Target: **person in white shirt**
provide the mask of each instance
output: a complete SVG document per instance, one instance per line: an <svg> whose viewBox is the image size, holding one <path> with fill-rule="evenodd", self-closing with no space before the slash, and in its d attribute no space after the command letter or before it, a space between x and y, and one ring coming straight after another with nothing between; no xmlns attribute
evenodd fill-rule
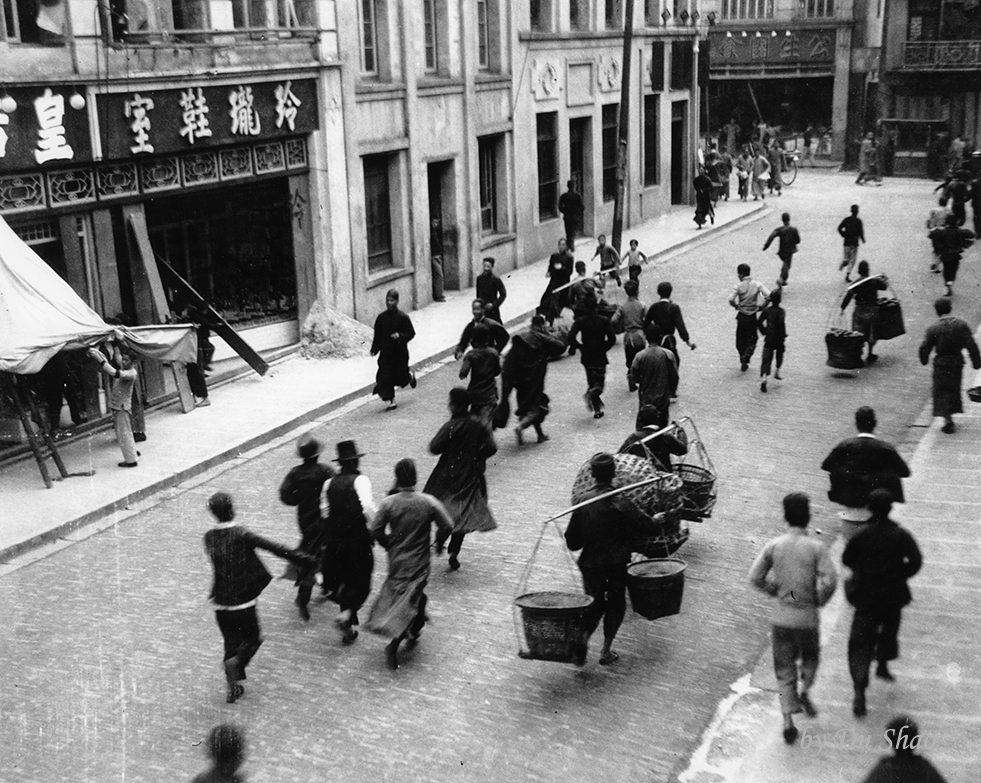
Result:
<svg viewBox="0 0 981 783"><path fill-rule="evenodd" d="M734 288L728 300L731 306L737 310L736 347L740 357L741 371L746 371L754 353L758 338L758 315L770 296L770 291L765 286L751 278L751 267L744 263L737 266L737 273L740 281Z"/></svg>

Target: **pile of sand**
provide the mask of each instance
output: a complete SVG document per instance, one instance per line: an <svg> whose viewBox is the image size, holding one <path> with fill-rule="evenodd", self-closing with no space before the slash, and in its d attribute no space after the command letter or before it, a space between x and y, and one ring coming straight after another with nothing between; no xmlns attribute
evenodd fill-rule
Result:
<svg viewBox="0 0 981 783"><path fill-rule="evenodd" d="M304 321L301 333L301 343L300 354L306 358L320 359L331 358L344 358L368 354L373 337L373 330L369 327L317 301Z"/></svg>

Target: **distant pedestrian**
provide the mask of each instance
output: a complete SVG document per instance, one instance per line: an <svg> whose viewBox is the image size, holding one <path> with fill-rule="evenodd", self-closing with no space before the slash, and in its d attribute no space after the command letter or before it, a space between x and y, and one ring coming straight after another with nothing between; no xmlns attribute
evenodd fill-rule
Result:
<svg viewBox="0 0 981 783"><path fill-rule="evenodd" d="M209 733L205 748L212 765L209 769L195 776L190 783L244 783L245 777L239 771L245 759L245 740L243 730L231 724L222 724L213 728Z"/></svg>
<svg viewBox="0 0 981 783"><path fill-rule="evenodd" d="M263 642L256 609L258 597L273 578L256 554L255 549L263 549L307 569L316 567L315 559L298 551L291 550L257 535L235 522L235 513L231 497L223 492L216 492L208 501L209 510L215 518L215 526L204 534L204 546L213 564L214 579L210 597L215 606L216 619L224 641L224 666L227 684L227 703L234 703L245 691L240 682L246 680L246 667Z"/></svg>
<svg viewBox="0 0 981 783"><path fill-rule="evenodd" d="M700 166L694 179L692 185L695 192L695 211L693 219L700 231L707 219L714 225L714 209L712 201L714 186L704 167Z"/></svg>
<svg viewBox="0 0 981 783"><path fill-rule="evenodd" d="M842 440L822 462L821 469L830 473L829 501L844 505L842 535L846 543L866 527L870 516L867 506L869 494L873 489L882 488L888 490L894 502L905 502L902 479L910 476L910 469L893 445L873 434L878 423L872 407L862 406L855 411L854 420L858 434Z"/></svg>
<svg viewBox="0 0 981 783"><path fill-rule="evenodd" d="M765 200L766 195L765 188L771 176L771 166L762 146L757 148L754 155L752 171L752 183L753 201L757 200L761 198Z"/></svg>
<svg viewBox="0 0 981 783"><path fill-rule="evenodd" d="M947 217L947 224L944 228L931 231L930 238L941 261L943 277L946 288L946 296L952 296L952 288L955 281L964 250L971 246L975 238L974 233L957 225L957 217L952 214Z"/></svg>
<svg viewBox="0 0 981 783"><path fill-rule="evenodd" d="M864 260L858 263L858 280L847 289L841 305L842 314L854 298L855 305L852 318L852 330L860 333L864 336L868 346L868 354L865 362L872 365L879 357L873 352L876 339L875 331L878 309L878 291L888 289L888 280L885 275L870 276L869 263Z"/></svg>
<svg viewBox="0 0 981 783"><path fill-rule="evenodd" d="M472 301L472 319L463 330L454 354L454 358L459 360L471 344L473 331L478 324L484 324L490 331L490 342L499 352L503 351L509 339L509 335L506 329L498 322L487 317L484 300L478 298Z"/></svg>
<svg viewBox="0 0 981 783"><path fill-rule="evenodd" d="M981 369L981 354L969 326L961 319L951 315L951 304L948 299L940 298L935 301L934 306L939 321L928 328L919 350L921 364L928 365L930 353L934 351L932 396L933 400L933 416L943 417L945 421L941 431L948 434L954 433L956 429L952 415L963 412L961 393L961 384L964 360L963 351L967 351L975 370Z"/></svg>
<svg viewBox="0 0 981 783"><path fill-rule="evenodd" d="M206 407L211 405L205 373L210 367L211 357L215 351L210 341L210 324L205 312L198 308L189 305L185 308L180 321L184 323L194 324L198 342L197 361L186 365L187 378L194 398L195 407Z"/></svg>
<svg viewBox="0 0 981 783"><path fill-rule="evenodd" d="M620 258L617 250L607 243L607 239L605 233L598 236L598 244L593 256L594 260L598 255L600 259L601 285L605 287L606 277L610 277L616 281L618 286L622 286L619 270Z"/></svg>
<svg viewBox="0 0 981 783"><path fill-rule="evenodd" d="M647 263L647 256L640 250L636 239L631 239L629 243L629 249L623 256L621 261L627 264L628 270L628 276L630 280L638 281L642 271L642 265Z"/></svg>
<svg viewBox="0 0 981 783"><path fill-rule="evenodd" d="M660 345L668 350L674 355L676 365L680 372L680 356L676 346L678 337L692 350L696 350L696 345L691 339L683 318L681 307L670 299L674 291L671 282L663 281L658 284L657 291L659 298L647 311L644 322L645 330L652 323L656 324L661 334L661 341ZM677 397L677 382L671 392L671 398Z"/></svg>
<svg viewBox="0 0 981 783"><path fill-rule="evenodd" d="M340 609L336 623L342 632L342 644L349 645L358 638L359 612L370 593L374 562L371 539L368 529L376 512L370 479L359 472L361 454L353 440L345 440L336 444L339 472L325 483L321 510L326 518L326 530L321 569L327 591L333 595Z"/></svg>
<svg viewBox="0 0 981 783"><path fill-rule="evenodd" d="M487 317L494 321L503 324L503 320L500 309L507 297L507 292L504 282L494 273L495 259L491 257L485 257L482 262L482 273L476 277L475 288L476 297L483 300Z"/></svg>
<svg viewBox="0 0 981 783"><path fill-rule="evenodd" d="M934 765L915 751L926 744L917 724L909 716L901 715L887 722L884 737L893 751L893 756L883 756L861 783L946 783L944 778Z"/></svg>
<svg viewBox="0 0 981 783"><path fill-rule="evenodd" d="M105 374L114 378L108 398L108 408L112 415L116 439L123 456L123 462L117 463L119 467L130 468L137 467L140 454L137 450L133 434L132 413L133 390L138 378L131 354L124 351L117 352L118 367L113 366L101 351L95 348L89 348L88 355L100 363L100 370Z"/></svg>
<svg viewBox="0 0 981 783"><path fill-rule="evenodd" d="M399 309L399 292L392 288L386 295L386 310L379 314L374 325L374 334L370 354L378 357L378 369L373 393L379 396L382 401L388 403L386 410L393 410L397 408L395 400L395 387L416 386L416 379L409 367L408 343L414 338L415 332L409 316Z"/></svg>
<svg viewBox="0 0 981 783"><path fill-rule="evenodd" d="M740 359L741 371L745 372L748 368L756 347L758 336L758 314L770 297L770 291L765 286L751 278L751 267L744 263L737 266L737 273L740 281L734 288L728 302L736 311L736 347Z"/></svg>
<svg viewBox="0 0 981 783"><path fill-rule="evenodd" d="M776 380L783 379L780 373L783 363L787 333L786 328L786 314L781 305L782 297L782 289L778 288L771 293L769 301L759 317L758 326L760 332L763 336L763 345L760 371L761 379L760 390L765 394L768 390L768 379L774 359L776 363L774 374Z"/></svg>
<svg viewBox="0 0 981 783"><path fill-rule="evenodd" d="M429 451L440 457L423 490L442 502L453 519L453 529L447 549L450 570L460 569L459 555L465 536L473 532L489 532L497 527L489 506L486 479L486 460L498 451L490 428L470 414L470 398L466 389L457 387L450 390L448 406L451 419L442 425L429 444ZM441 533L437 538L437 553L441 553L446 537Z"/></svg>
<svg viewBox="0 0 981 783"><path fill-rule="evenodd" d="M602 396L604 390L606 369L608 363L607 352L617 343L610 320L597 312L597 301L595 297L588 297L583 302L584 314L575 320L568 336L570 347L580 351L581 361L586 373L587 391L583 396L588 408L596 419L602 418L604 414Z"/></svg>
<svg viewBox="0 0 981 783"><path fill-rule="evenodd" d="M395 465L395 485L391 493L380 502L369 532L388 553L388 575L381 587L366 624L367 630L391 639L386 648L386 659L390 668L398 669L398 647L404 639L411 647L416 644L428 618L426 612L428 600L425 591L430 573L431 528L435 524L445 537L453 531L453 520L441 502L431 495L416 491L417 473L414 461L406 457Z"/></svg>
<svg viewBox="0 0 981 783"><path fill-rule="evenodd" d="M737 123L735 118L731 118L721 129L724 134L725 142L724 140L725 148L730 155L735 155L737 148L737 137L741 129ZM722 143L722 139L720 136L720 143Z"/></svg>
<svg viewBox="0 0 981 783"><path fill-rule="evenodd" d="M815 681L820 658L819 610L831 597L837 585L837 574L824 544L806 533L810 517L809 497L803 493L790 493L783 498L784 516L789 528L787 533L769 542L756 558L749 572L750 583L760 590L778 599L771 619L774 669L778 684L783 724L783 738L789 744L794 743L799 735L792 716L802 711L813 718L818 714L808 694Z"/></svg>
<svg viewBox="0 0 981 783"><path fill-rule="evenodd" d="M558 206L563 218L566 235L566 241L569 251L574 251L576 238L583 224L584 204L582 197L576 190L574 181L570 179L567 183L567 191L560 196Z"/></svg>
<svg viewBox="0 0 981 783"><path fill-rule="evenodd" d="M869 495L868 503L873 523L849 541L842 556L843 565L853 571L845 582L846 597L855 608L848 644L849 669L854 688L853 713L857 718L866 715L865 692L869 683L869 669L874 656L877 662L876 677L890 682L896 680L887 664L898 657L898 636L902 610L912 599L907 583L921 568L922 556L913 536L889 517L893 501L887 489L875 489Z"/></svg>
<svg viewBox="0 0 981 783"><path fill-rule="evenodd" d="M750 181L752 177L754 158L748 145L736 160L735 164L737 177L737 192L740 200L746 201L749 195Z"/></svg>
<svg viewBox="0 0 981 783"><path fill-rule="evenodd" d="M593 597L593 603L586 609L583 624L588 639L603 619L604 642L599 661L600 665L610 665L619 660L619 655L611 648L626 612L626 593L627 569L632 545L645 531L647 519L620 494L597 501L572 513L565 535L568 549L581 552L578 562L586 594ZM593 456L590 463L590 471L597 484L582 500L587 500L610 492L616 471L616 464L612 455L601 452ZM586 661L587 647L584 642L575 652L575 664L582 665Z"/></svg>
<svg viewBox="0 0 981 783"><path fill-rule="evenodd" d="M459 377L464 379L470 376L468 391L471 398L471 413L487 426L491 425L499 399L496 379L501 373L500 353L494 348L489 346L490 330L483 324L479 324L474 327L472 338L472 349L464 355Z"/></svg>
<svg viewBox="0 0 981 783"><path fill-rule="evenodd" d="M863 221L858 217L859 211L859 205L852 205L850 209L850 215L842 220L837 228L837 232L844 240L842 261L840 265L840 270L846 270L845 283L851 282L851 274L857 261L858 245L860 240L864 245L865 239Z"/></svg>
<svg viewBox="0 0 981 783"><path fill-rule="evenodd" d="M661 347L662 334L655 323L647 326L646 337L649 346L635 356L631 368L631 377L638 390L638 406L637 429L640 429L641 412L651 408L657 412L656 424L662 428L668 426L671 391L677 387L677 368L674 356L671 352Z"/></svg>
<svg viewBox="0 0 981 783"><path fill-rule="evenodd" d="M320 442L307 432L297 441L297 452L302 462L289 471L280 486L279 497L284 504L297 507L297 518L301 539L297 550L320 560L322 553L326 530L320 507L320 497L324 484L335 475L335 470L319 461ZM295 602L302 620L309 621L310 617L308 606L315 581L313 573L308 569L304 572L291 568L287 574L297 580L298 591Z"/></svg>
<svg viewBox="0 0 981 783"><path fill-rule="evenodd" d="M810 161L811 168L815 166L815 155L816 141L812 124L808 125L803 133L803 145L804 149L802 165Z"/></svg>
<svg viewBox="0 0 981 783"><path fill-rule="evenodd" d="M626 302L618 306L611 321L615 331L622 330L624 352L627 371L628 387L631 392L636 391L636 386L631 375L631 367L635 356L646 347L646 340L644 334L644 324L647 308L638 298L639 286L638 282L632 279L625 284L624 290L628 297Z"/></svg>
<svg viewBox="0 0 981 783"><path fill-rule="evenodd" d="M786 212L781 215L782 225L772 231L761 249L765 252L776 238L778 241L778 256L783 263L778 281L778 286L786 286L789 282L789 274L794 255L797 251L801 240L799 232L790 222L790 214Z"/></svg>
<svg viewBox="0 0 981 783"><path fill-rule="evenodd" d="M859 156L859 174L854 184L863 185L868 180L874 167L875 159L875 151L873 141L873 132L868 132L860 143Z"/></svg>
<svg viewBox="0 0 981 783"><path fill-rule="evenodd" d="M551 326L564 309L569 306L570 296L569 284L574 270L574 258L567 246L566 239L560 238L557 244L557 252L551 255L546 271L546 275L549 279L539 305L539 311L546 319Z"/></svg>
<svg viewBox="0 0 981 783"><path fill-rule="evenodd" d="M519 446L523 445L523 431L530 427L534 428L539 444L549 439L541 427L549 411L549 399L545 391L545 382L549 360L560 357L566 348L564 342L547 330L542 316L537 315L532 318L530 327L520 331L512 338L511 347L503 363L501 400L495 418L495 426L502 427L506 425L509 412L509 399L512 388L516 395L515 416L517 420L515 435Z"/></svg>
<svg viewBox="0 0 981 783"><path fill-rule="evenodd" d="M782 173L784 166L784 151L782 146L778 140L773 138L768 146L766 154L770 166L768 186L770 194L776 192L777 196L782 195Z"/></svg>

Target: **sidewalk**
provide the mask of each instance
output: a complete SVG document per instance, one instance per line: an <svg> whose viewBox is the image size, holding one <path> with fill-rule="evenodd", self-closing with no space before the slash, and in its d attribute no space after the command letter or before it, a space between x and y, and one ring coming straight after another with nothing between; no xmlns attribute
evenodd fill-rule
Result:
<svg viewBox="0 0 981 783"><path fill-rule="evenodd" d="M981 405L972 404L964 395L965 414L957 417L957 434L942 435L928 405L917 421L929 426L911 454L904 454L913 474L904 483L907 503L895 506L893 517L913 533L923 554L924 566L910 584L915 601L904 610L900 632L900 658L890 667L898 681L889 684L873 677L867 692L868 715L860 721L851 715L852 690L847 661L847 645L853 611L846 601L841 586L822 614L822 659L813 698L820 715L813 720L800 715L795 721L802 735L794 747L784 743L770 648L760 659L754 672L732 685L732 695L722 703L688 769L678 778L683 783L820 783L863 780L879 758L890 753L884 735L886 722L900 714L908 714L920 725L921 751L950 783L977 783L981 758L976 739L981 731L981 678L977 670L978 645L981 640L981 563L976 555L981 548L981 501L976 490L981 482ZM965 371L964 390L981 383L981 371ZM843 546L839 538L830 552L840 573Z"/></svg>
<svg viewBox="0 0 981 783"><path fill-rule="evenodd" d="M348 404L363 405L374 383L376 360L366 355L342 360L307 360L294 355L275 363L264 378L253 373L211 391L212 406L182 415L176 403L147 413L147 441L138 445L143 455L137 470L117 469L120 456L111 430L60 445L60 451L70 473L96 470L94 477L69 477L46 490L32 457L0 469L0 494L5 508L18 511L5 514L0 532L0 564L30 549L65 538L84 525L102 520L97 529L115 523L119 515L138 501L235 458L247 458L270 447L270 443ZM692 221L693 207L685 206L624 232L624 246L630 238L638 238L641 248L654 259L695 247L712 235L767 214L765 203L731 201L720 204L715 225L696 232ZM421 368L450 354L470 314L473 289L447 293L445 303L435 303L411 313L417 336L409 346L413 368ZM508 326L524 323L537 306L546 284L546 259L505 274L508 297L503 309ZM589 262L596 243L586 237L577 242L577 259ZM406 394L425 393L424 381L418 390ZM71 538L88 535L85 530Z"/></svg>

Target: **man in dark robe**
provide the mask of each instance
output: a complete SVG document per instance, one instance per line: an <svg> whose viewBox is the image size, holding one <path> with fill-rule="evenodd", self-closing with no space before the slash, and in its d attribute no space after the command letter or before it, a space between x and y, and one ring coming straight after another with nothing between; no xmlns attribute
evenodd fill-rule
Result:
<svg viewBox="0 0 981 783"><path fill-rule="evenodd" d="M482 272L477 277L475 283L476 297L484 300L486 316L490 319L503 324L500 308L507 297L507 290L502 280L494 274L495 259L491 257L485 257L482 263Z"/></svg>
<svg viewBox="0 0 981 783"><path fill-rule="evenodd" d="M564 308L569 307L569 288L565 287L570 283L574 266L574 258L567 246L566 239L559 238L557 252L551 255L546 273L549 280L540 302L539 309L551 325L560 314Z"/></svg>
<svg viewBox="0 0 981 783"><path fill-rule="evenodd" d="M570 179L567 183L568 190L559 197L558 207L563 216L567 246L570 251L574 251L574 240L582 224L584 213L584 203L581 195L576 191L574 182Z"/></svg>
<svg viewBox="0 0 981 783"><path fill-rule="evenodd" d="M696 345L690 338L680 306L671 300L674 286L669 282L665 281L658 284L657 291L659 298L647 311L644 321L644 330L652 323L657 326L661 334L661 347L667 349L674 355L676 367L680 369L680 357L677 347L677 340L675 333L692 350L696 350ZM671 393L672 398L677 397L677 382Z"/></svg>
<svg viewBox="0 0 981 783"><path fill-rule="evenodd" d="M933 244L934 249L941 261L944 280L947 296L952 296L952 287L956 279L963 251L971 245L975 238L974 232L959 226L955 214L949 214L946 219L947 223L945 227L931 231L929 236Z"/></svg>
<svg viewBox="0 0 981 783"><path fill-rule="evenodd" d="M414 328L408 315L398 309L399 293L394 288L386 293L386 310L377 316L374 327L374 336L370 352L372 356L378 355L378 369L373 393L389 404L385 410L394 410L397 406L395 399L395 387L416 386L416 378L409 368L409 357L407 345L415 336Z"/></svg>
<svg viewBox="0 0 981 783"><path fill-rule="evenodd" d="M710 218L714 225L714 210L712 202L713 183L706 173L705 168L701 165L692 185L695 192L696 205L694 219L700 230L707 219Z"/></svg>
<svg viewBox="0 0 981 783"><path fill-rule="evenodd" d="M479 324L484 324L490 332L490 344L500 353L507 344L509 337L507 330L497 321L487 317L484 300L477 298L472 301L472 319L464 329L454 354L454 358L460 360L467 349L471 346L474 328Z"/></svg>
<svg viewBox="0 0 981 783"><path fill-rule="evenodd" d="M616 341L610 319L597 314L597 298L589 296L584 301L585 314L576 319L569 334L570 346L580 351L581 361L586 374L587 388L584 399L594 418L598 419L604 416L604 405L601 397L604 390L606 369L608 363L607 352L615 345Z"/></svg>
<svg viewBox="0 0 981 783"><path fill-rule="evenodd" d="M928 328L919 350L920 361L924 365L928 364L931 351L935 353L933 364L933 415L943 417L945 421L941 431L948 434L955 432L954 414L963 412L961 393L961 382L964 362L963 351L967 350L975 369L981 369L981 355L977 344L967 323L951 314L951 303L949 299L939 298L934 303L935 310L940 320Z"/></svg>
<svg viewBox="0 0 981 783"><path fill-rule="evenodd" d="M497 452L497 446L489 427L470 414L470 396L466 389L456 387L450 390L448 407L451 418L441 426L429 445L430 452L439 455L439 460L423 490L442 502L455 521L448 548L450 570L460 569L459 556L466 533L491 531L497 527L488 504L485 474L486 460ZM441 532L437 538L437 552L441 553L445 537Z"/></svg>

